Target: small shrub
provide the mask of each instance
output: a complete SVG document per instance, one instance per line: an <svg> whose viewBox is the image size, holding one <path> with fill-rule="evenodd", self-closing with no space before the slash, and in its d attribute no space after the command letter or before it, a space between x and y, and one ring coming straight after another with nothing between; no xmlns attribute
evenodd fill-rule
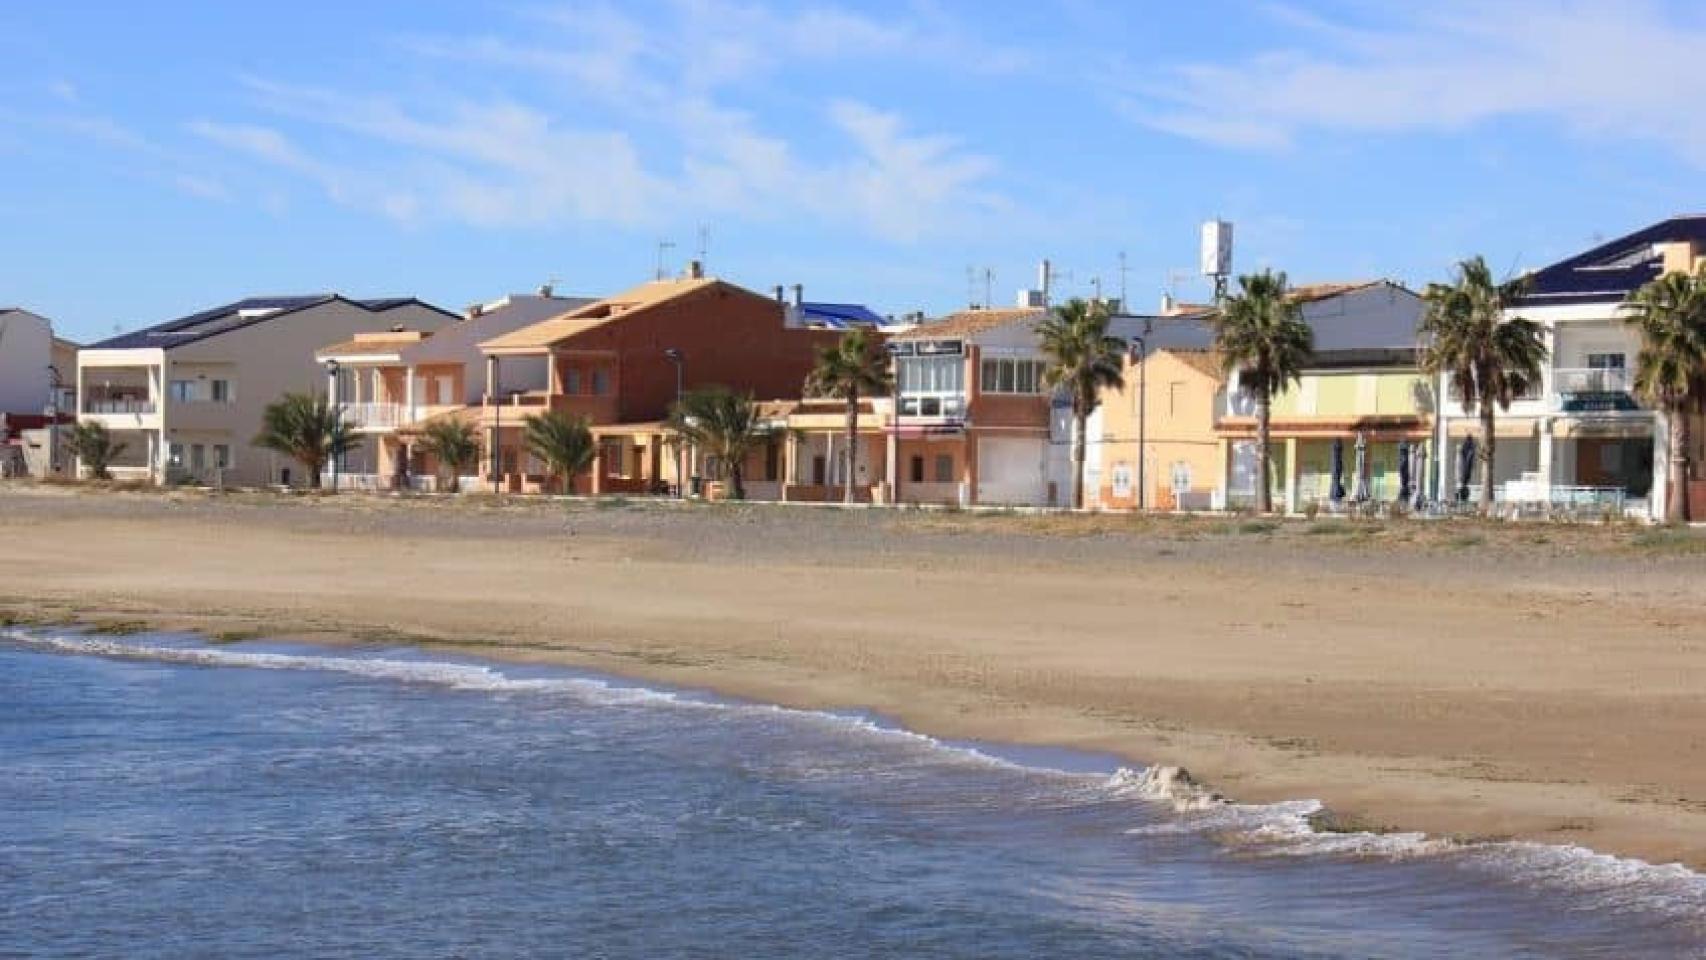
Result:
<svg viewBox="0 0 1706 960"><path fill-rule="evenodd" d="M1248 535L1265 535L1270 534L1277 530L1280 525L1278 521L1270 520L1248 520L1237 524L1236 531L1241 534Z"/></svg>
<svg viewBox="0 0 1706 960"><path fill-rule="evenodd" d="M1303 508L1303 513L1306 519L1312 521L1316 519L1320 512L1320 504L1318 500L1312 499L1305 504Z"/></svg>

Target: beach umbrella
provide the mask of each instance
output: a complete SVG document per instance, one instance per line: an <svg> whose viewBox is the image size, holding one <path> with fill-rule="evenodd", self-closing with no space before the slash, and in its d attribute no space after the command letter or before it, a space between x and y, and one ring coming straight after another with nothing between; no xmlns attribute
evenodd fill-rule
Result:
<svg viewBox="0 0 1706 960"><path fill-rule="evenodd" d="M1477 442L1474 436L1468 436L1460 446L1458 467L1459 479L1457 498L1459 502L1467 502L1470 495L1469 491L1477 449Z"/></svg>
<svg viewBox="0 0 1706 960"><path fill-rule="evenodd" d="M1411 472L1410 445L1407 440L1398 442L1397 453L1397 464L1399 489L1396 499L1397 503L1403 503L1408 501L1410 493L1412 476Z"/></svg>
<svg viewBox="0 0 1706 960"><path fill-rule="evenodd" d="M1355 450L1353 499L1357 502L1364 502L1370 497L1366 480L1367 460L1367 442L1365 433L1359 432L1356 438Z"/></svg>
<svg viewBox="0 0 1706 960"><path fill-rule="evenodd" d="M1330 499L1336 503L1342 501L1346 495L1343 483L1344 469L1344 444L1342 438L1335 438L1332 443L1331 454L1331 476Z"/></svg>

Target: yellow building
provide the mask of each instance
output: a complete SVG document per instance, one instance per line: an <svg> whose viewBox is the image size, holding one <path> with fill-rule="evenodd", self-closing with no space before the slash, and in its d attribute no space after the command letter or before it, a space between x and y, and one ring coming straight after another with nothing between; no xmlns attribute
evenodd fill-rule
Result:
<svg viewBox="0 0 1706 960"><path fill-rule="evenodd" d="M1087 505L1104 509L1210 509L1216 506L1225 469L1225 448L1216 429L1216 411L1225 378L1220 355L1210 350L1162 349L1146 357L1128 353L1124 368L1125 388L1105 393L1089 433L1093 441L1087 450Z"/></svg>

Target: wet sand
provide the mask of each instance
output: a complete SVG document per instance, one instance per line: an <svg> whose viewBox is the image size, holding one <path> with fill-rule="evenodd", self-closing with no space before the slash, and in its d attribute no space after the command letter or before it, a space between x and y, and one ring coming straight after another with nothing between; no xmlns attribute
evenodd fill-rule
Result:
<svg viewBox="0 0 1706 960"><path fill-rule="evenodd" d="M1071 747L1184 766L1233 798L1256 802L1318 796L1349 826L1473 837L1520 837L1706 868L1706 538L1630 528L1038 517L913 514L773 506L444 501L101 492L0 484L0 615L49 620L132 621L219 633L452 645L496 657L542 659L796 706L873 709L930 735Z"/></svg>

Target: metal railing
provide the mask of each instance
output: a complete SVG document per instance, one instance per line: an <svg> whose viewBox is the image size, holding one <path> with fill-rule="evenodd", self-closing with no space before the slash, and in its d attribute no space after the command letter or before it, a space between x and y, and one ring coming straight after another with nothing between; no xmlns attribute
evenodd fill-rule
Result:
<svg viewBox="0 0 1706 960"><path fill-rule="evenodd" d="M1554 391L1559 394L1603 393L1628 393L1633 387L1633 371L1625 368L1558 368L1553 371Z"/></svg>
<svg viewBox="0 0 1706 960"><path fill-rule="evenodd" d="M89 414L153 414L157 412L157 403L148 399L124 398L88 398L83 405L83 412Z"/></svg>
<svg viewBox="0 0 1706 960"><path fill-rule="evenodd" d="M395 403L350 403L341 405L340 409L345 423L357 429L370 428L395 428L402 420L402 405Z"/></svg>

